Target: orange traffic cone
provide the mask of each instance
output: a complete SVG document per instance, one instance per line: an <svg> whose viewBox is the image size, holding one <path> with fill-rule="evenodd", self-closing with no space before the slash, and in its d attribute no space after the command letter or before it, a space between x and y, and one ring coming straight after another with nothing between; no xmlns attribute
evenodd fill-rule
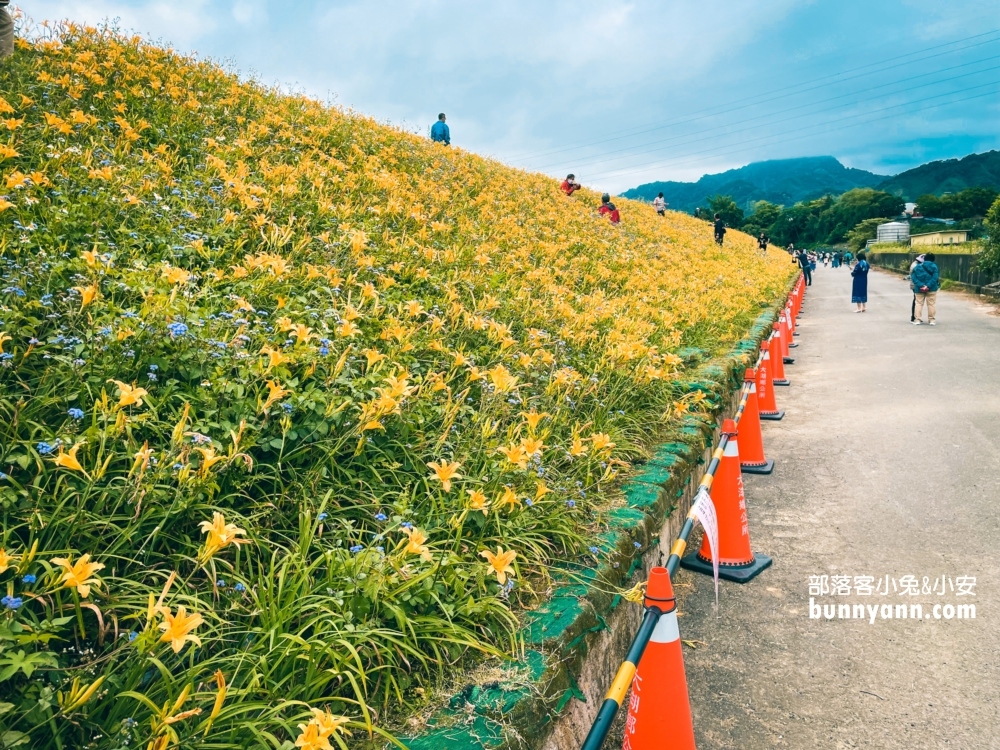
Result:
<svg viewBox="0 0 1000 750"><path fill-rule="evenodd" d="M793 341L793 337L798 335L796 328L797 328L793 301L789 301L786 307L785 315L786 319L785 323L787 328L786 339L788 347L796 347L799 345Z"/></svg>
<svg viewBox="0 0 1000 750"><path fill-rule="evenodd" d="M780 314L777 327L778 332L780 335L781 346L784 364L790 364L795 361L791 356L789 348L791 335L789 329L788 323L789 311L788 310Z"/></svg>
<svg viewBox="0 0 1000 750"><path fill-rule="evenodd" d="M761 360L757 370L757 393L760 419L777 421L783 418L784 412L778 410L776 403L772 381L772 364L769 351L770 343L766 341L761 343Z"/></svg>
<svg viewBox="0 0 1000 750"><path fill-rule="evenodd" d="M658 607L662 612L640 661L632 684L622 750L696 750L674 595L667 568L655 567L650 572L644 603L644 607Z"/></svg>
<svg viewBox="0 0 1000 750"><path fill-rule="evenodd" d="M713 481L710 493L716 511L719 539L718 549L720 578L740 583L746 583L772 564L772 559L764 555L754 555L751 548L745 498L740 465L740 460L736 426L734 420L725 420L722 431L729 439ZM682 558L681 563L683 567L710 575L714 575L709 539L705 536L699 553Z"/></svg>
<svg viewBox="0 0 1000 750"><path fill-rule="evenodd" d="M790 385L790 381L786 378L784 370L784 364L785 358L782 351L783 347L781 332L782 325L778 323L774 323L772 327L772 336L770 340L770 361L772 365L772 384L776 386L786 386Z"/></svg>
<svg viewBox="0 0 1000 750"><path fill-rule="evenodd" d="M747 369L745 373L745 383L749 389L749 394L742 412L739 417L738 426L740 436L740 465L743 473L760 474L769 474L773 471L774 460L765 458L756 389L756 375L752 369Z"/></svg>

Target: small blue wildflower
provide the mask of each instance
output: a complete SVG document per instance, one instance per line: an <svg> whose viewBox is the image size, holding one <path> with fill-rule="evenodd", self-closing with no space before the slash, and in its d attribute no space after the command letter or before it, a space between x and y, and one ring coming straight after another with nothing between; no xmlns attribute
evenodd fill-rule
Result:
<svg viewBox="0 0 1000 750"><path fill-rule="evenodd" d="M188 332L188 328L186 324L179 322L175 322L168 324L167 328L172 337L184 336Z"/></svg>
<svg viewBox="0 0 1000 750"><path fill-rule="evenodd" d="M534 503L533 502L531 499L525 499L525 503L527 507L532 507Z"/></svg>
<svg viewBox="0 0 1000 750"><path fill-rule="evenodd" d="M387 516L384 513L380 512L376 514L374 518L378 521L383 522L387 520Z"/></svg>
<svg viewBox="0 0 1000 750"><path fill-rule="evenodd" d="M574 508L576 504L574 500L567 500L566 503L567 507L572 508Z"/></svg>
<svg viewBox="0 0 1000 750"><path fill-rule="evenodd" d="M350 552L354 553L358 553L364 549L363 545L354 545L349 548Z"/></svg>
<svg viewBox="0 0 1000 750"><path fill-rule="evenodd" d="M293 405L289 402L286 401L281 403L281 409L287 414L291 414L293 410Z"/></svg>
<svg viewBox="0 0 1000 750"><path fill-rule="evenodd" d="M129 641L130 642L134 641L138 636L138 632L134 631L130 631L127 636Z"/></svg>
<svg viewBox="0 0 1000 750"><path fill-rule="evenodd" d="M0 603L8 609L11 610L15 610L21 607L23 603L23 599L19 597L15 597L8 595L0 599Z"/></svg>
<svg viewBox="0 0 1000 750"><path fill-rule="evenodd" d="M156 382L158 378L156 374L152 372L147 372L147 379L151 382Z"/></svg>
<svg viewBox="0 0 1000 750"><path fill-rule="evenodd" d="M226 582L224 579L221 579L217 580L216 585L218 588L222 589L226 588Z"/></svg>
<svg viewBox="0 0 1000 750"><path fill-rule="evenodd" d="M319 350L319 353L323 356L324 356L328 355L330 351L328 347L326 346L321 346Z"/></svg>
<svg viewBox="0 0 1000 750"><path fill-rule="evenodd" d="M239 592L243 592L247 589L243 583L238 582L233 587L235 591Z"/></svg>
<svg viewBox="0 0 1000 750"><path fill-rule="evenodd" d="M403 522L400 524L402 528L412 529L414 525L410 522Z"/></svg>
<svg viewBox="0 0 1000 750"><path fill-rule="evenodd" d="M634 542L633 544L636 549L640 549L642 545L638 542Z"/></svg>
<svg viewBox="0 0 1000 750"><path fill-rule="evenodd" d="M158 365L154 364L150 364L148 367L149 372L150 371L155 372L159 369Z"/></svg>
<svg viewBox="0 0 1000 750"><path fill-rule="evenodd" d="M321 512L318 516L318 520L321 521L325 520L328 516L329 515L325 512Z"/></svg>
<svg viewBox="0 0 1000 750"><path fill-rule="evenodd" d="M85 417L85 412L78 408L70 408L67 412L68 416L75 420L81 420Z"/></svg>
<svg viewBox="0 0 1000 750"><path fill-rule="evenodd" d="M53 453L54 447L48 443L44 441L37 443L36 448L37 452L42 455L47 455Z"/></svg>
<svg viewBox="0 0 1000 750"><path fill-rule="evenodd" d="M33 584L38 580L34 574L25 574L22 578L23 583L28 584Z"/></svg>
<svg viewBox="0 0 1000 750"><path fill-rule="evenodd" d="M590 546L589 550L592 554L597 555L599 552L599 548L595 546Z"/></svg>

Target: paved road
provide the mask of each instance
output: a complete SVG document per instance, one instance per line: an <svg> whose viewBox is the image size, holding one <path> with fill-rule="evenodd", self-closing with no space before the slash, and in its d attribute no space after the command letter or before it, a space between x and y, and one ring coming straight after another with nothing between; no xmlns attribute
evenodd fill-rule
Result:
<svg viewBox="0 0 1000 750"><path fill-rule="evenodd" d="M766 748L1000 748L1000 391L1000 316L962 295L939 293L938 327L909 325L910 290L899 277L872 272L868 313L853 314L848 270L819 268L802 314L795 364L786 369L793 386L778 390L779 406L788 412L783 422L764 424L765 449L778 463L771 477L745 477L754 548L774 557L774 566L748 585L722 584L719 613L714 613L711 581L685 571L678 580L693 586L681 589L681 637L706 643L684 651L699 749ZM809 618L809 577L858 576L889 577L890 595L818 596L817 603L921 603L930 620L828 620ZM933 620L933 604L977 604L976 620ZM959 576L976 576L975 598L933 592L942 575L954 584ZM909 574L933 591L905 597L890 590Z"/></svg>

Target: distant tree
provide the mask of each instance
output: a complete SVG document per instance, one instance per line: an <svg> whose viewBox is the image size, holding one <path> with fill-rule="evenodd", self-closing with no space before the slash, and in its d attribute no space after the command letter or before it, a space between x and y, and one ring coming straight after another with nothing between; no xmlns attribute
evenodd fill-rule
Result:
<svg viewBox="0 0 1000 750"><path fill-rule="evenodd" d="M943 215L947 210L944 202L937 196L930 194L918 196L916 203L918 212L925 217L942 218L947 218Z"/></svg>
<svg viewBox="0 0 1000 750"><path fill-rule="evenodd" d="M917 201L919 211L923 216L938 218L952 218L958 220L985 216L998 196L998 191L988 187L973 187L951 194L947 194L940 197L928 194L920 196Z"/></svg>
<svg viewBox="0 0 1000 750"><path fill-rule="evenodd" d="M739 228L742 226L744 218L744 212L730 196L717 195L708 199L710 219L714 217L717 212L728 227Z"/></svg>
<svg viewBox="0 0 1000 750"><path fill-rule="evenodd" d="M1000 197L998 197L986 214L984 225L986 236L984 247L977 260L978 269L988 272L1000 273Z"/></svg>
<svg viewBox="0 0 1000 750"><path fill-rule="evenodd" d="M861 250L865 247L868 240L877 238L877 226L892 220L885 218L870 218L861 221L852 229L847 234L847 238L849 249L855 253Z"/></svg>
<svg viewBox="0 0 1000 750"><path fill-rule="evenodd" d="M742 227L742 231L755 236L761 232L770 235L772 227L781 215L782 210L781 206L762 200L754 203L752 213L745 220Z"/></svg>

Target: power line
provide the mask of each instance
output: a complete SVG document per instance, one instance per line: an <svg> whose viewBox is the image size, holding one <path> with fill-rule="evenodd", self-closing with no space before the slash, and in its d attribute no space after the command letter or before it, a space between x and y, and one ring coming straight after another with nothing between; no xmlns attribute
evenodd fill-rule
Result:
<svg viewBox="0 0 1000 750"><path fill-rule="evenodd" d="M1000 29L994 29L990 31L886 59L881 61L831 74L790 86L776 89L695 112L693 117L686 119L671 118L667 120L612 132L610 137L594 140L583 141L556 149L549 149L515 156L511 160L516 161L573 150L579 148L643 134L668 127L697 121L706 117L724 114L789 96L807 92L823 86L817 86L799 91L795 89L871 68L877 68L866 73L834 82L839 83L949 54L962 51L1000 40L992 39L882 68L881 65L968 41L1000 33ZM782 96L760 101L754 101L783 92ZM737 107L730 105L750 102Z"/></svg>
<svg viewBox="0 0 1000 750"><path fill-rule="evenodd" d="M746 151L745 145L774 138L782 138L782 143L814 136L821 133L810 133L790 138L786 136L815 128L825 123L813 125L765 136L744 142L738 149L718 152L710 149L680 155L675 159L670 159L631 168L624 167L605 171L589 176L595 178L611 175L618 176L643 172L655 168L670 166L679 166L689 163L696 163L704 160L703 158L677 162L678 159L705 154L719 156ZM943 102L921 107L911 108L908 112L891 114L878 118L868 119L820 132L834 132L848 127L875 122L910 113L918 112L948 104L954 104L993 95L997 92L990 91L950 102ZM988 86L1000 85L1000 81L993 81L988 83L931 97L929 99L936 99L945 96L950 96ZM877 112L913 105L913 101L900 104L872 111ZM873 113L869 112L864 115L851 115L829 122L840 122ZM925 98L920 101L929 101Z"/></svg>
<svg viewBox="0 0 1000 750"><path fill-rule="evenodd" d="M969 66L1000 59L1000 54L990 57L935 71L852 92L827 99L765 114L732 123L725 124L699 131L699 135L757 121L779 116L805 108L812 107L850 97L855 99L855 103L862 103L873 99L860 100L855 98L860 94L902 84L914 80ZM674 142L683 138L688 138L688 135L678 135L672 137L607 152L598 156L605 157L589 161L576 161L571 163L576 170L583 168L615 160L612 154L627 153L633 157L658 152L661 148L639 151L634 149ZM1000 66L993 66L909 87L900 91L889 91L880 96L885 96L941 84L1000 69ZM714 137L733 135L755 129L758 125L752 127L729 131L718 136L708 136L682 141L677 146L709 140ZM841 105L802 114L785 119L790 120L813 116L838 109ZM539 167L541 171L549 170L568 162L561 162Z"/></svg>

